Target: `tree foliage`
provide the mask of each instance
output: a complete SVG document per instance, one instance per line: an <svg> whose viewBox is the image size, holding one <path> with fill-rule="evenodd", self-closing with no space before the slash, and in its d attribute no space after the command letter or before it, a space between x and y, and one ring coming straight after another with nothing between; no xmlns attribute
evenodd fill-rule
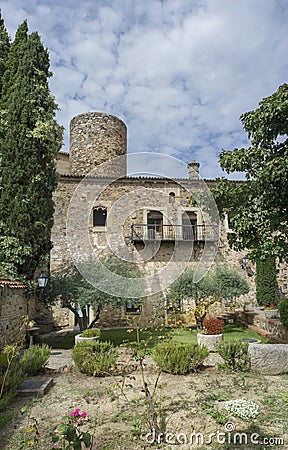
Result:
<svg viewBox="0 0 288 450"><path fill-rule="evenodd" d="M238 297L249 292L249 286L246 280L234 269L230 269L225 265L217 265L214 269L209 271L201 280L196 283L193 281L195 270L190 268L186 269L172 284L169 289L167 296L170 302L178 301L181 299L192 299L195 303L195 317L198 327L202 330L204 321L210 305L216 301L222 300L228 297Z"/></svg>
<svg viewBox="0 0 288 450"><path fill-rule="evenodd" d="M97 288L88 282L79 272L74 266L70 265L67 267L61 268L58 272L54 271L45 290L45 299L50 304L54 304L59 301L62 308L67 308L75 315L76 323L79 323L81 330L87 328L88 324L87 310L86 306L91 306L94 312L95 318L90 325L91 327L99 318L102 310L106 305L115 308L123 305L127 302L128 298L118 297L114 296ZM141 278L141 272L139 268L131 263L120 261L117 257L109 256L101 259L101 261L106 268L117 274L127 278ZM86 262L86 268L90 271L95 271L95 266L93 262ZM137 299L133 299L134 304L140 301Z"/></svg>
<svg viewBox="0 0 288 450"><path fill-rule="evenodd" d="M2 86L2 78L5 71L7 59L8 57L10 46L10 41L8 33L6 28L0 10L0 92L1 94Z"/></svg>
<svg viewBox="0 0 288 450"><path fill-rule="evenodd" d="M25 20L18 28L14 40L11 45L2 79L2 87L0 107L0 149L1 175L0 208L2 212L0 222L0 238L2 245L0 251L0 269L10 275L16 273L21 276L31 279L42 258L50 253L51 246L50 234L53 223L54 206L52 196L57 182L55 162L62 143L63 130L57 123L54 117L57 106L49 90L48 81L52 74L49 70L50 65L48 51L44 48L37 31L29 35L27 23Z"/></svg>
<svg viewBox="0 0 288 450"><path fill-rule="evenodd" d="M277 305L278 301L276 292L277 288L277 273L275 259L272 254L263 259L257 259L256 264L256 287L257 285L256 297L258 304L262 306Z"/></svg>
<svg viewBox="0 0 288 450"><path fill-rule="evenodd" d="M283 84L275 93L259 102L259 107L255 110L244 113L240 118L250 141L250 146L246 148L236 148L231 151L223 150L220 154L220 166L229 173L237 171L244 171L246 175L246 182L242 183L230 182L224 179L218 180L213 193L220 211L229 213L233 220L233 232L229 236L230 243L238 250L248 248L252 259L263 258L269 254L287 260L288 250L287 194L288 186L288 84Z"/></svg>

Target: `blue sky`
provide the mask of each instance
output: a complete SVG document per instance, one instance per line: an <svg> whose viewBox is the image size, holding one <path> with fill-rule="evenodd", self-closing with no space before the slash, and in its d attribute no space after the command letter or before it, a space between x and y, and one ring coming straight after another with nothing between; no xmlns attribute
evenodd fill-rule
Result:
<svg viewBox="0 0 288 450"><path fill-rule="evenodd" d="M128 152L158 152L178 158L186 163L195 158L201 164L200 173L203 178L212 178L223 175L218 164L218 155L221 148L230 149L246 145L247 141L239 117L243 112L256 108L259 100L275 92L279 85L287 81L288 66L287 53L288 0L81 0L1 0L2 15L9 33L13 39L16 28L24 19L28 19L29 31L38 31L45 46L49 49L53 78L50 82L51 91L61 109L56 118L65 128L65 151L69 151L69 122L74 115L89 111L101 111L113 114L123 119L128 128ZM241 175L234 174L229 178L241 178Z"/></svg>

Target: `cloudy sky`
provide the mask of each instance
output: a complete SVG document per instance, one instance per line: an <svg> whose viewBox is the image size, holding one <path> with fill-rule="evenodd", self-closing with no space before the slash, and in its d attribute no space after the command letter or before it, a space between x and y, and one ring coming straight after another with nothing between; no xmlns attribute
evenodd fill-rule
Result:
<svg viewBox="0 0 288 450"><path fill-rule="evenodd" d="M69 151L69 123L72 117L82 112L101 111L113 114L124 120L128 128L128 152L158 152L178 158L185 162L195 159L201 164L200 173L203 178L212 178L223 175L218 164L218 155L221 148L230 149L248 144L239 117L241 113L256 108L259 100L275 92L278 86L286 82L288 73L287 46L288 1L282 0L81 0L1 0L2 15L9 33L13 39L17 27L24 19L28 19L29 31L38 31L45 46L49 49L53 78L50 82L51 90L61 109L56 118L65 128L65 142L64 151ZM235 174L229 178L242 178Z"/></svg>

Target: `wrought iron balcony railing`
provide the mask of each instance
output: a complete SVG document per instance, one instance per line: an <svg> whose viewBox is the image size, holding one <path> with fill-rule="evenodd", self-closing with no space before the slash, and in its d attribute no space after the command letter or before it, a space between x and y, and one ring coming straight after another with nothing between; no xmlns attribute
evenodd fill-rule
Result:
<svg viewBox="0 0 288 450"><path fill-rule="evenodd" d="M176 225L142 224L134 224L131 226L132 230L132 242L143 241L153 241L157 240L166 241L194 241L198 242L205 241L210 241L214 242L219 240L219 228L215 225Z"/></svg>

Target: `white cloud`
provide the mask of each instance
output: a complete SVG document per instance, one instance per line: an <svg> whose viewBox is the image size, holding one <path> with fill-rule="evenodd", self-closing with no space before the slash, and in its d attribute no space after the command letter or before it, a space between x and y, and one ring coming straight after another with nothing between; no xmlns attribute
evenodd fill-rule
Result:
<svg viewBox="0 0 288 450"><path fill-rule="evenodd" d="M50 53L53 78L50 83L51 89L61 109L57 116L59 121L66 129L66 142L68 142L69 122L74 115L88 111L102 111L119 116L126 122L128 129L128 147L130 151L154 151L180 157L186 162L195 159L201 163L200 174L205 178L222 175L217 161L219 151L223 148L233 148L247 143L239 117L241 113L257 107L258 101L274 92L280 84L287 81L287 5L285 0L237 0L202 0L201 4L195 0L148 0L144 2L129 0L97 0L85 0L79 4L74 0L34 0L33 5L24 0L3 0L1 9L8 30L13 36L17 26L27 17L30 31L37 29Z"/></svg>

